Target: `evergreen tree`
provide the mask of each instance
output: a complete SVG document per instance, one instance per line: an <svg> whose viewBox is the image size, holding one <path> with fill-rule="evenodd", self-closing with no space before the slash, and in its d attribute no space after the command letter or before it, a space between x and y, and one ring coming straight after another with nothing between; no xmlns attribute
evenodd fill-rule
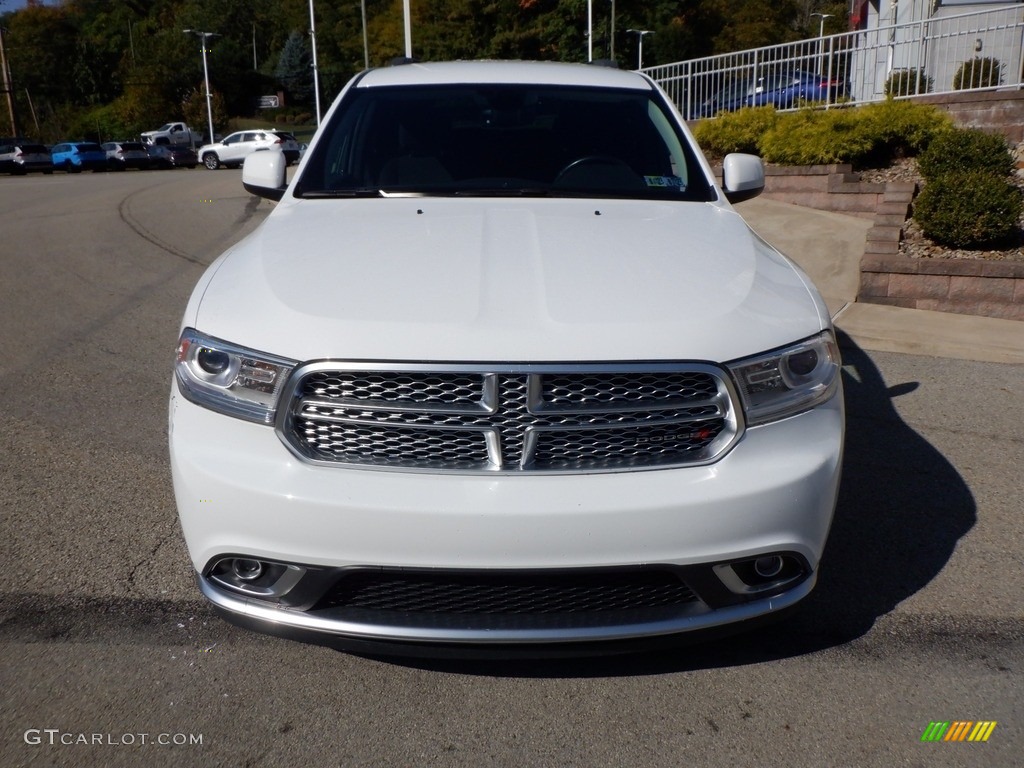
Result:
<svg viewBox="0 0 1024 768"><path fill-rule="evenodd" d="M306 105L313 102L313 84L312 61L310 47L305 37L298 30L293 30L290 34L281 53L275 73L276 78L286 90L292 101Z"/></svg>

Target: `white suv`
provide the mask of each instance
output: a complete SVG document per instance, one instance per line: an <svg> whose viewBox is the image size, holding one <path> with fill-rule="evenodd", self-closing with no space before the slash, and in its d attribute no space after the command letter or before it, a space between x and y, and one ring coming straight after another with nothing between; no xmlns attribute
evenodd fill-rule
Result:
<svg viewBox="0 0 1024 768"><path fill-rule="evenodd" d="M231 134L219 142L203 146L199 151L199 161L211 170L216 170L222 165L229 168L240 166L248 155L256 151L271 150L281 150L288 165L299 160L299 144L292 135L283 131L267 129L239 131Z"/></svg>
<svg viewBox="0 0 1024 768"><path fill-rule="evenodd" d="M289 187L280 153L253 154L242 171L245 188L281 202L257 231L219 258L198 283L183 318L170 403L170 445L177 506L200 589L222 614L238 624L348 648L421 652L435 644L487 645L498 652L649 639L777 615L807 596L815 582L838 493L844 429L839 357L826 307L803 271L755 235L729 204L760 193L765 179L759 158L736 154L725 159L723 192L666 95L645 75L596 66L543 63L475 62L404 65L361 73L338 97Z"/></svg>

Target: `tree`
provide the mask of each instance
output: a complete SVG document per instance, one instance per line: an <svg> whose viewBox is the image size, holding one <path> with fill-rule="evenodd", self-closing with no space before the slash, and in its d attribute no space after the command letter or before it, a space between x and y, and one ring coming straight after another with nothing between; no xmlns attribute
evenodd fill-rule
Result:
<svg viewBox="0 0 1024 768"><path fill-rule="evenodd" d="M293 101L306 105L312 104L313 99L313 79L311 51L305 38L298 30L293 30L289 36L279 59L275 74L276 78L287 91Z"/></svg>

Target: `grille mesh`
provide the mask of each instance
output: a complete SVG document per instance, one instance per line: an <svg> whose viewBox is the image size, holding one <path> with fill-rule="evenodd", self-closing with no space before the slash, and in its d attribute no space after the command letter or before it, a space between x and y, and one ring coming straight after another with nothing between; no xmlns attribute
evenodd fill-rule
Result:
<svg viewBox="0 0 1024 768"><path fill-rule="evenodd" d="M578 471L676 466L708 460L735 431L728 391L719 376L709 370L561 371L494 372L321 369L315 366L300 375L293 389L283 435L301 455L318 462L377 467L459 471Z"/></svg>
<svg viewBox="0 0 1024 768"><path fill-rule="evenodd" d="M650 570L615 573L571 574L532 573L523 575L486 573L474 574L447 573L439 574L415 573L356 572L342 578L317 605L318 610L328 608L421 614L504 615L590 614L614 611L630 611L688 605L699 600L693 591L677 576L667 571Z"/></svg>

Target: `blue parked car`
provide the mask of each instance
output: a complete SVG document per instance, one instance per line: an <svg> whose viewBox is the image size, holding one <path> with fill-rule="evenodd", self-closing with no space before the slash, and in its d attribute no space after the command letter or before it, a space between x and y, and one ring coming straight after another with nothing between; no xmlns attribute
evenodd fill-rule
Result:
<svg viewBox="0 0 1024 768"><path fill-rule="evenodd" d="M69 173L76 173L84 170L101 171L107 169L107 154L97 143L89 142L66 142L54 146L51 151L51 158L54 169L64 170Z"/></svg>
<svg viewBox="0 0 1024 768"><path fill-rule="evenodd" d="M772 105L782 110L798 106L802 103L835 102L847 94L848 88L845 82L837 78L832 79L812 72L792 70L788 71L770 71L754 80L749 78L734 80L701 105L701 117L709 117L721 111L733 111L743 107Z"/></svg>

